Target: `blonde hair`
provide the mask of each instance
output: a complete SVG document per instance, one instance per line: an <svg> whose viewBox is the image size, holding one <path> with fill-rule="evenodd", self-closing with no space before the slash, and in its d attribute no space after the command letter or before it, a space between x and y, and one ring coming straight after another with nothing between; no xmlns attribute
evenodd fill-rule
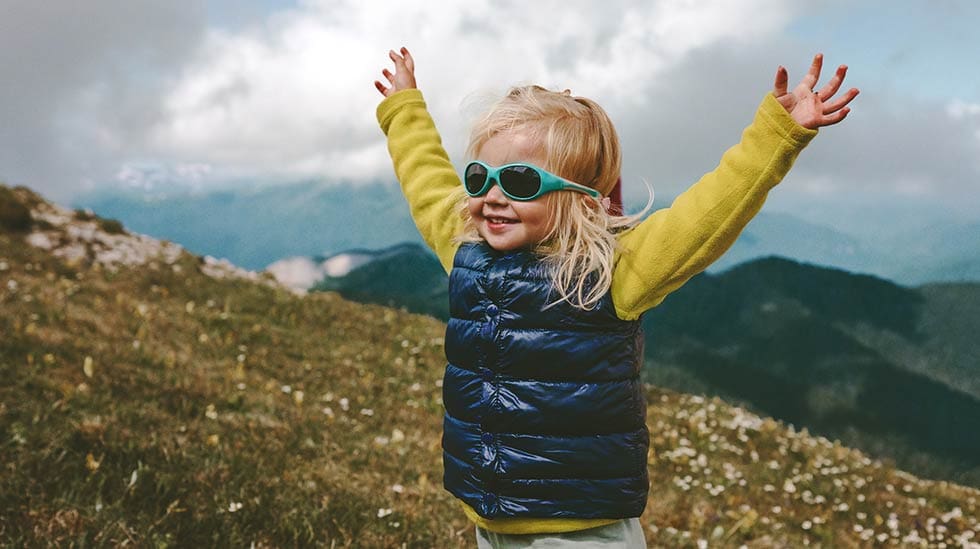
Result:
<svg viewBox="0 0 980 549"><path fill-rule="evenodd" d="M595 102L586 98L571 96L570 91L554 92L539 86L514 87L473 126L467 151L468 158L475 158L484 144L496 134L515 129L537 138L544 149L546 165L541 167L571 181L596 189L605 197L611 192L620 178L621 152L617 133L607 113ZM549 232L533 249L551 269L552 287L561 297L546 307L565 301L575 307L591 311L611 288L614 254L617 249L616 234L638 223L652 206L653 195L642 212L629 216L607 212L601 202L583 193L571 192L552 192L537 200L545 200L549 210ZM467 208L467 195L460 190L460 214L465 220L463 233L456 238L458 242L482 242Z"/></svg>

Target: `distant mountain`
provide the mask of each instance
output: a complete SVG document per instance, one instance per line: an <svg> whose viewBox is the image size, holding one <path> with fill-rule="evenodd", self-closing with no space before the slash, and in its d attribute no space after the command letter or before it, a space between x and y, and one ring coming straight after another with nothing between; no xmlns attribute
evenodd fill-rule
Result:
<svg viewBox="0 0 980 549"><path fill-rule="evenodd" d="M268 266L266 270L273 274L278 281L294 289L306 291L327 277L343 277L353 270L367 263L383 257L411 244L400 244L386 250L376 251L359 249L342 252L326 258L320 256L314 257L297 256L281 259Z"/></svg>
<svg viewBox="0 0 980 549"><path fill-rule="evenodd" d="M910 289L879 278L772 257L750 261L720 274L700 274L644 316L648 381L677 390L714 395L744 403L750 408L896 459L903 467L980 486L980 439L964 435L980 430L980 341L980 284L939 284ZM331 278L317 289L332 289L353 300L397 306L446 320L447 278L433 255L414 245L395 249L341 277Z"/></svg>
<svg viewBox="0 0 980 549"><path fill-rule="evenodd" d="M264 269L281 259L303 257L310 258L306 265L294 264L296 272L305 267L307 275L301 279L311 284L317 275L313 265L318 259L353 249L381 249L403 242L422 243L397 183L377 183L365 185L309 182L274 186L246 185L203 193L180 190L167 194L126 191L105 191L76 198L72 207L88 208L101 216L118 219L133 230L176 242L197 253L226 258L233 263L254 270ZM717 273L751 259L775 255L812 263L877 275L907 285L952 281L980 281L980 225L941 217L941 212L921 211L913 223L895 229L895 218L885 218L874 226L850 224L843 230L835 220L804 221L801 216L763 210L748 226L734 245L708 272ZM882 213L867 212L866 217Z"/></svg>
<svg viewBox="0 0 980 549"><path fill-rule="evenodd" d="M941 282L980 281L980 223L958 224L944 222L935 224L923 229L917 229L903 232L883 242L881 248L884 254L894 259L891 269L895 272L895 280L915 280L921 283L932 282Z"/></svg>
<svg viewBox="0 0 980 549"><path fill-rule="evenodd" d="M172 195L146 194L130 191L105 191L80 197L73 201L73 207L90 209L100 216L118 219L132 230L176 242L196 253L226 258L236 265L253 270L261 270L280 259L299 256L321 257L356 248L378 249L407 241L421 242L421 238L410 216L406 203L397 184L325 184L307 182L277 186L247 186L204 193L178 192Z"/></svg>
<svg viewBox="0 0 980 549"><path fill-rule="evenodd" d="M395 307L403 307L408 310L442 319L448 318L448 277L436 258L427 248L416 244L403 244L375 252L369 259L363 251L346 252L330 258L325 262L352 262L349 258L354 257L359 264L348 272L338 276L327 275L312 287L310 291L336 291L346 298L365 303L373 303Z"/></svg>
<svg viewBox="0 0 980 549"><path fill-rule="evenodd" d="M810 263L835 267L858 272L888 273L892 269L890 257L857 238L827 226L808 222L794 216L782 213L761 212L750 223L729 250L710 267L709 272L718 273L750 260L770 256L792 257Z"/></svg>

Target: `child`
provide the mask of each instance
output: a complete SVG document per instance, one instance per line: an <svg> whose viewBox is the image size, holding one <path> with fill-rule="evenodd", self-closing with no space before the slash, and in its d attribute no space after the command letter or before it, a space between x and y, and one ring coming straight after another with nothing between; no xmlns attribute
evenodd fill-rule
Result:
<svg viewBox="0 0 980 549"><path fill-rule="evenodd" d="M617 133L605 112L593 101L533 86L514 88L474 128L467 153L473 158L460 177L447 156L415 81L413 57L405 48L389 54L396 71L382 70L388 85L374 82L385 98L376 112L417 228L450 275L450 316L444 345L448 361L444 379L444 484L475 524L479 547L576 546L645 547L639 520L648 498L646 405L639 375L643 362L640 316L722 255L763 204L767 192L781 180L819 127L843 121L856 88L834 99L847 71L842 65L827 84L816 90L823 58L818 54L800 85L788 92L786 69L777 69L774 91L766 96L739 144L724 153L720 165L665 208L645 218L620 216L607 197L617 194L621 159Z"/></svg>

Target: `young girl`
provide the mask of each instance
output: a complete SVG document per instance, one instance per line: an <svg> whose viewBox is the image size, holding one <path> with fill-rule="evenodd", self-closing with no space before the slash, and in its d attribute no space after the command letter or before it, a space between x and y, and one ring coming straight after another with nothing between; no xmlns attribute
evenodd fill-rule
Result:
<svg viewBox="0 0 980 549"><path fill-rule="evenodd" d="M474 127L467 152L472 158L460 177L450 161L415 82L413 57L405 48L389 54L396 71L382 70L388 84L374 83L385 97L376 112L417 228L450 275L450 315L444 344L448 361L444 379L444 484L476 525L478 547L585 546L646 547L639 519L648 498L646 403L639 375L643 362L640 316L722 255L762 205L768 191L780 181L819 127L843 121L856 88L835 98L847 70L843 65L823 88L816 89L823 59L819 54L798 87L788 92L786 69L777 69L774 92L766 95L740 143L726 152L719 165L666 208L647 216L622 217L608 198L618 194L621 157L617 133L605 112L591 100L534 86L514 88Z"/></svg>

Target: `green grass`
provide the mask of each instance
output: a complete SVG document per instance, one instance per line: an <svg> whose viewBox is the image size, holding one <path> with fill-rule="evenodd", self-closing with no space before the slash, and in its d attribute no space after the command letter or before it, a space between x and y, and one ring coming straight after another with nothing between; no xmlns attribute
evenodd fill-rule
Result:
<svg viewBox="0 0 980 549"><path fill-rule="evenodd" d="M114 272L82 261L72 264L26 244L22 233L0 232L0 426L0 544L11 546L175 546L474 547L474 529L442 485L441 453L443 324L432 318L348 302L331 293L302 297L258 283L231 279L216 280L200 273L201 259L184 252L173 265L160 260ZM977 491L949 484L918 480L857 452L713 400L649 388L651 494L642 520L650 546L697 547L700 540L723 547L863 547L916 535L936 545L977 533Z"/></svg>

